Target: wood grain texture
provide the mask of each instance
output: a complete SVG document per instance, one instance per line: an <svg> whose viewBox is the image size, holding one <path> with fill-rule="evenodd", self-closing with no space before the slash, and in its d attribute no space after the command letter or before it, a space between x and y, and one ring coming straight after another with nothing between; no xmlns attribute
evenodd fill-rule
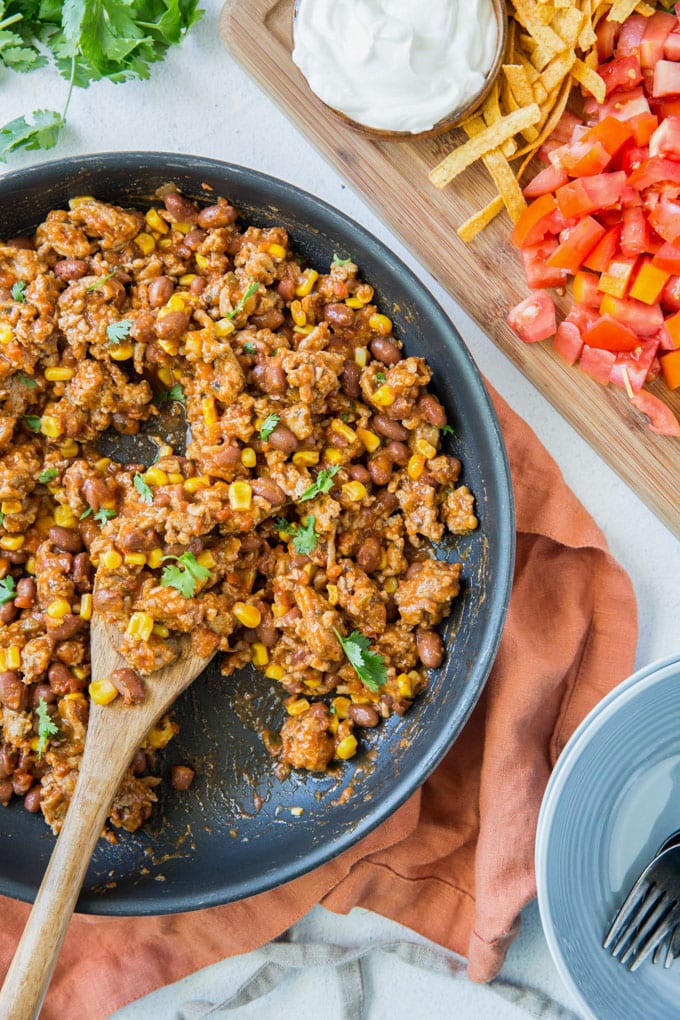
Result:
<svg viewBox="0 0 680 1020"><path fill-rule="evenodd" d="M0 992L0 1020L34 1020L38 1015L95 846L104 826L108 811L131 759L155 723L169 708L184 689L203 671L209 660L192 655L188 638L183 641L178 659L146 680L147 697L141 705L125 705L120 697L106 707L91 703L85 749L81 762L79 778L62 828L20 941ZM94 678L108 677L114 669L127 665L112 645L105 624L94 616L91 629L92 674Z"/></svg>
<svg viewBox="0 0 680 1020"><path fill-rule="evenodd" d="M680 439L654 435L619 387L604 387L563 363L548 344L522 344L504 322L508 309L528 293L518 253L509 243L510 221L504 212L468 246L455 235L458 226L493 197L494 189L482 165L473 166L441 192L429 184L428 173L458 139L456 132L422 140L387 142L361 135L335 116L312 94L291 58L293 0L228 0L220 17L220 36L230 52L318 149L337 168L503 352L674 533L680 536ZM671 394L660 382L651 387L680 415L680 393ZM569 299L560 301L565 312Z"/></svg>

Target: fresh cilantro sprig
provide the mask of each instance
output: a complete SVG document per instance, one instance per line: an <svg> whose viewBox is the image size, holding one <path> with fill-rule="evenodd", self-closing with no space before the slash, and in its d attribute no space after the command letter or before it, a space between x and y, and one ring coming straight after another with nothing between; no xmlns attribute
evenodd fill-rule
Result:
<svg viewBox="0 0 680 1020"><path fill-rule="evenodd" d="M49 737L59 733L59 727L50 716L45 699L41 697L35 711L38 718L38 732L39 742L37 750L38 758L41 758L48 745Z"/></svg>
<svg viewBox="0 0 680 1020"><path fill-rule="evenodd" d="M59 473L58 469L54 468L46 468L39 474L38 479L39 482L44 484L48 482L57 477Z"/></svg>
<svg viewBox="0 0 680 1020"><path fill-rule="evenodd" d="M387 670L383 656L371 650L369 639L358 630L353 631L347 638L343 638L337 630L332 628L341 646L346 657L355 670L362 683L372 691L378 691L387 681Z"/></svg>
<svg viewBox="0 0 680 1020"><path fill-rule="evenodd" d="M259 289L260 285L258 281L251 281L242 296L232 310L228 311L226 314L226 318L233 319L243 310L246 303L253 294Z"/></svg>
<svg viewBox="0 0 680 1020"><path fill-rule="evenodd" d="M380 384L384 384L386 381L386 376L384 372L380 371L378 372L377 372L375 377L376 381Z"/></svg>
<svg viewBox="0 0 680 1020"><path fill-rule="evenodd" d="M32 432L36 433L40 432L42 422L41 421L41 417L33 415L24 415L23 418L26 425Z"/></svg>
<svg viewBox="0 0 680 1020"><path fill-rule="evenodd" d="M190 598L195 594L198 583L205 581L210 577L210 570L199 563L191 551L187 551L179 556L164 556L164 561L174 560L173 564L169 562L163 569L161 579L161 586L171 586L178 590L183 597Z"/></svg>
<svg viewBox="0 0 680 1020"><path fill-rule="evenodd" d="M276 517L275 523L277 531L282 535L291 536L295 534L297 529L297 525L283 517Z"/></svg>
<svg viewBox="0 0 680 1020"><path fill-rule="evenodd" d="M453 427L448 424L444 424L446 425L441 426L439 430L442 435L453 435L454 431Z"/></svg>
<svg viewBox="0 0 680 1020"><path fill-rule="evenodd" d="M250 355L256 355L256 349L255 344L250 341L246 341L243 345L243 351Z"/></svg>
<svg viewBox="0 0 680 1020"><path fill-rule="evenodd" d="M98 278L91 284L86 287L86 293L92 292L96 290L103 284L112 278L115 274L116 270L113 270L108 273Z"/></svg>
<svg viewBox="0 0 680 1020"><path fill-rule="evenodd" d="M162 406L174 401L186 404L186 397L181 383L176 383L173 386L163 390L159 393L156 399L157 403Z"/></svg>
<svg viewBox="0 0 680 1020"><path fill-rule="evenodd" d="M31 389L37 388L37 381L33 378L27 375L23 372L17 372L17 379L24 385Z"/></svg>
<svg viewBox="0 0 680 1020"><path fill-rule="evenodd" d="M117 516L117 512L113 508L101 507L94 513L93 519L97 521L102 526L109 520ZM93 512L93 508L89 505L86 510L79 516L79 520L83 520L89 517Z"/></svg>
<svg viewBox="0 0 680 1020"><path fill-rule="evenodd" d="M318 543L318 536L315 530L315 516L309 515L306 519L306 523L298 527L293 538L293 547L296 553L303 555L309 555L316 547Z"/></svg>
<svg viewBox="0 0 680 1020"><path fill-rule="evenodd" d="M259 432L260 439L264 442L268 440L271 434L279 423L281 419L279 415L275 413L272 413L267 416L261 426Z"/></svg>
<svg viewBox="0 0 680 1020"><path fill-rule="evenodd" d="M146 504L153 504L153 493L150 487L139 473L135 473L133 480L134 486L140 497Z"/></svg>
<svg viewBox="0 0 680 1020"><path fill-rule="evenodd" d="M18 280L13 285L11 289L11 295L14 301L22 303L26 300L25 294L26 284L25 280Z"/></svg>
<svg viewBox="0 0 680 1020"><path fill-rule="evenodd" d="M16 585L14 579L11 575L8 575L0 581L0 605L3 605L13 600L16 595Z"/></svg>
<svg viewBox="0 0 680 1020"><path fill-rule="evenodd" d="M112 344L119 344L129 337L130 329L133 324L133 320L128 319L124 319L109 324L106 328L107 341Z"/></svg>
<svg viewBox="0 0 680 1020"><path fill-rule="evenodd" d="M319 473L314 483L304 490L299 498L298 503L300 503L314 498L318 495L324 493L328 493L332 487L334 477L340 469L340 465L335 465L329 468L322 469Z"/></svg>

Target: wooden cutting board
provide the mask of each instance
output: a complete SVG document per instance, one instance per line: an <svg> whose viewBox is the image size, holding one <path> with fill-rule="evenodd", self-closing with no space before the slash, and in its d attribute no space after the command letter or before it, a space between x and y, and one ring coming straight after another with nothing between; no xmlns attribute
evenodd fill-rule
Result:
<svg viewBox="0 0 680 1020"><path fill-rule="evenodd" d="M318 149L351 184L507 356L673 532L680 536L680 438L655 436L618 386L603 387L553 354L549 343L527 345L519 341L504 321L508 309L528 294L519 255L509 242L511 223L504 212L468 246L455 234L458 226L493 197L494 189L483 167L477 163L441 192L430 184L427 173L459 139L455 133L418 141L383 142L367 138L337 119L314 96L291 59L293 0L228 0L220 16L220 36L231 53ZM672 394L659 382L652 388L680 414L680 392Z"/></svg>

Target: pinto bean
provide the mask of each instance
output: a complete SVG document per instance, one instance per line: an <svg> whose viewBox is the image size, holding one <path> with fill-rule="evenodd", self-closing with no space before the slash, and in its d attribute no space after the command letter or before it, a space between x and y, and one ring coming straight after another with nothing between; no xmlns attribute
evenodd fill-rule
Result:
<svg viewBox="0 0 680 1020"><path fill-rule="evenodd" d="M63 695L74 692L79 689L75 684L76 679L69 669L62 662L53 662L48 669L48 677L50 686L56 695Z"/></svg>
<svg viewBox="0 0 680 1020"><path fill-rule="evenodd" d="M371 574L379 568L382 556L382 549L379 539L373 535L368 535L362 542L356 554L356 559L358 564L367 574Z"/></svg>
<svg viewBox="0 0 680 1020"><path fill-rule="evenodd" d="M0 805L4 806L8 805L13 795L13 788L11 780L5 779L0 781Z"/></svg>
<svg viewBox="0 0 680 1020"><path fill-rule="evenodd" d="M176 192L168 192L163 198L164 204L171 218L177 222L184 222L193 223L197 221L198 217L198 210L195 204L191 202Z"/></svg>
<svg viewBox="0 0 680 1020"><path fill-rule="evenodd" d="M383 487L378 493L373 508L375 514L389 516L395 510L398 505L398 499L396 495Z"/></svg>
<svg viewBox="0 0 680 1020"><path fill-rule="evenodd" d="M385 451L393 463L401 467L407 465L410 455L409 447L404 443L396 440L392 440L385 446Z"/></svg>
<svg viewBox="0 0 680 1020"><path fill-rule="evenodd" d="M284 393L286 388L286 377L283 368L277 361L270 361L265 363L263 379L260 387L267 393L271 395L278 395Z"/></svg>
<svg viewBox="0 0 680 1020"><path fill-rule="evenodd" d="M21 609L30 609L35 605L36 595L36 584L33 578L22 578L17 584L17 594L13 604Z"/></svg>
<svg viewBox="0 0 680 1020"><path fill-rule="evenodd" d="M250 317L250 322L258 329L269 329L273 331L279 328L284 323L284 314L279 308L270 308L260 314L254 315Z"/></svg>
<svg viewBox="0 0 680 1020"><path fill-rule="evenodd" d="M348 712L349 716L357 727L366 728L372 728L378 725L380 718L378 711L372 705L366 704L353 704L350 705Z"/></svg>
<svg viewBox="0 0 680 1020"><path fill-rule="evenodd" d="M91 562L88 554L83 552L78 554L74 557L71 577L75 586L79 593L89 591L91 587Z"/></svg>
<svg viewBox="0 0 680 1020"><path fill-rule="evenodd" d="M358 463L350 465L348 472L351 479L366 484L371 483L372 477L369 471L364 465Z"/></svg>
<svg viewBox="0 0 680 1020"><path fill-rule="evenodd" d="M49 539L57 548L64 552L74 554L82 551L83 545L80 535L77 531L55 525L49 528Z"/></svg>
<svg viewBox="0 0 680 1020"><path fill-rule="evenodd" d="M199 228L194 228L185 235L184 244L193 252L197 251L207 236L206 232Z"/></svg>
<svg viewBox="0 0 680 1020"><path fill-rule="evenodd" d="M0 673L0 701L8 708L14 711L21 711L24 701L24 695L27 689L22 682L20 674L17 670L5 670Z"/></svg>
<svg viewBox="0 0 680 1020"><path fill-rule="evenodd" d="M35 783L24 796L24 808L30 813L35 813L39 812L41 805L41 784Z"/></svg>
<svg viewBox="0 0 680 1020"><path fill-rule="evenodd" d="M420 397L418 403L418 407L421 413L432 425L440 428L447 424L447 419L445 410L437 398L433 394L427 393Z"/></svg>
<svg viewBox="0 0 680 1020"><path fill-rule="evenodd" d="M273 448L282 452L288 455L294 452L298 447L298 440L294 433L285 425L278 423L270 434L267 441Z"/></svg>
<svg viewBox="0 0 680 1020"><path fill-rule="evenodd" d="M324 314L324 319L332 325L344 328L351 327L354 321L355 314L353 309L343 303L330 303L325 307Z"/></svg>
<svg viewBox="0 0 680 1020"><path fill-rule="evenodd" d="M195 771L191 768L187 766L178 765L171 768L171 785L175 790L184 792L190 788L195 777Z"/></svg>
<svg viewBox="0 0 680 1020"><path fill-rule="evenodd" d="M185 312L177 310L169 312L157 320L155 326L156 335L161 339L170 340L179 340L186 332L189 325L189 317Z"/></svg>
<svg viewBox="0 0 680 1020"><path fill-rule="evenodd" d="M403 357L401 350L392 342L385 337L380 336L372 340L370 344L370 350L374 358L386 365L392 366L398 363Z"/></svg>
<svg viewBox="0 0 680 1020"><path fill-rule="evenodd" d="M277 291L284 301L290 301L294 298L295 292L295 282L291 277L287 276L281 279L277 285Z"/></svg>
<svg viewBox="0 0 680 1020"><path fill-rule="evenodd" d="M342 371L340 375L340 384L343 392L349 397L356 400L360 394L360 383L361 371L358 365L352 360L346 360Z"/></svg>
<svg viewBox="0 0 680 1020"><path fill-rule="evenodd" d="M145 698L145 689L142 681L138 673L129 668L121 668L113 671L110 676L111 683L116 687L126 704L140 704Z"/></svg>
<svg viewBox="0 0 680 1020"><path fill-rule="evenodd" d="M159 545L159 540L156 531L152 528L148 528L144 529L136 527L119 537L118 544L125 552L133 552L148 551Z"/></svg>
<svg viewBox="0 0 680 1020"><path fill-rule="evenodd" d="M279 505L284 503L286 499L285 494L281 488L272 478L260 477L250 480L250 484L254 494L266 500L273 505Z"/></svg>
<svg viewBox="0 0 680 1020"><path fill-rule="evenodd" d="M27 236L21 235L13 238L7 241L7 246L24 250L35 250L35 245L32 239Z"/></svg>
<svg viewBox="0 0 680 1020"><path fill-rule="evenodd" d="M375 485L382 486L387 485L391 478L393 467L393 462L389 455L386 451L379 451L369 458L368 465L368 470L371 479Z"/></svg>
<svg viewBox="0 0 680 1020"><path fill-rule="evenodd" d="M14 602L10 601L0 607L0 624L5 625L10 623L17 617L18 610Z"/></svg>
<svg viewBox="0 0 680 1020"><path fill-rule="evenodd" d="M61 260L56 263L54 267L54 274L61 279L68 281L72 281L80 279L85 276L88 272L89 267L87 261L80 259L71 258Z"/></svg>
<svg viewBox="0 0 680 1020"><path fill-rule="evenodd" d="M79 615L71 614L67 614L62 620L61 624L48 630L48 635L56 640L62 640L70 638L81 631L84 625L84 621Z"/></svg>
<svg viewBox="0 0 680 1020"><path fill-rule="evenodd" d="M407 441L409 437L409 433L407 429L397 421L391 419L386 415L380 413L373 415L373 425L376 431L390 440Z"/></svg>
<svg viewBox="0 0 680 1020"><path fill-rule="evenodd" d="M135 775L139 775L143 773L147 770L147 760L146 755L142 750L138 750L135 754L131 764L132 771Z"/></svg>
<svg viewBox="0 0 680 1020"><path fill-rule="evenodd" d="M93 605L96 610L115 613L116 614L122 611L123 605L123 598L119 591L99 586L95 588L93 599Z"/></svg>
<svg viewBox="0 0 680 1020"><path fill-rule="evenodd" d="M22 550L18 550L14 551L3 551L3 559L7 560L14 565L21 565L25 563L29 557L29 552Z"/></svg>
<svg viewBox="0 0 680 1020"><path fill-rule="evenodd" d="M149 284L148 289L148 297L149 303L152 308L157 308L166 304L174 292L175 286L171 278L165 275L160 275Z"/></svg>
<svg viewBox="0 0 680 1020"><path fill-rule="evenodd" d="M272 620L264 620L257 628L255 632L256 636L256 640L263 644L268 648L273 647L279 637L279 633Z"/></svg>
<svg viewBox="0 0 680 1020"><path fill-rule="evenodd" d="M12 782L13 792L18 796L24 796L32 786L34 781L33 776L29 771L16 769L12 777Z"/></svg>
<svg viewBox="0 0 680 1020"><path fill-rule="evenodd" d="M86 479L82 487L83 496L94 512L98 511L103 503L111 498L111 494L105 481L101 478L94 477ZM96 535L99 531L95 521Z"/></svg>
<svg viewBox="0 0 680 1020"><path fill-rule="evenodd" d="M232 440L227 440L222 446L217 449L215 453L211 453L211 457L215 464L222 467L227 467L236 464L240 459L241 450L238 444Z"/></svg>
<svg viewBox="0 0 680 1020"><path fill-rule="evenodd" d="M191 282L189 288L191 292L196 295L200 295L206 287L208 282L204 277L200 276L196 276Z"/></svg>
<svg viewBox="0 0 680 1020"><path fill-rule="evenodd" d="M212 228L228 226L238 218L238 212L233 206L225 204L218 204L205 207L199 211L197 219L200 227L207 230Z"/></svg>
<svg viewBox="0 0 680 1020"><path fill-rule="evenodd" d="M56 700L57 694L51 686L47 683L40 683L31 686L30 691L31 703L33 707L37 707L42 700L47 704L53 704Z"/></svg>
<svg viewBox="0 0 680 1020"><path fill-rule="evenodd" d="M11 749L9 746L0 747L0 780L12 775L16 767L17 761L17 753L15 749Z"/></svg>
<svg viewBox="0 0 680 1020"><path fill-rule="evenodd" d="M444 649L443 642L439 634L435 631L418 628L416 634L416 645L419 657L424 666L431 668L436 668L441 665L444 655Z"/></svg>

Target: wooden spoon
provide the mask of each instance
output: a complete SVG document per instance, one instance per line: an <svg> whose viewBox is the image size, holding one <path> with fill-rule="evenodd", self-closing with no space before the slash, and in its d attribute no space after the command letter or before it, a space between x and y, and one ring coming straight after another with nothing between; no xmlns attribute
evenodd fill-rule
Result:
<svg viewBox="0 0 680 1020"><path fill-rule="evenodd" d="M76 787L60 833L25 928L0 992L0 1020L33 1020L38 1015L92 855L114 797L133 756L153 726L179 696L206 667L211 658L200 658L191 652L190 639L181 638L181 651L176 661L150 676L146 683L146 699L139 705L125 705L121 697L104 707L91 702L85 746ZM113 629L94 614L91 624L91 648L92 674L94 678L108 677L115 669L128 665L113 647Z"/></svg>

